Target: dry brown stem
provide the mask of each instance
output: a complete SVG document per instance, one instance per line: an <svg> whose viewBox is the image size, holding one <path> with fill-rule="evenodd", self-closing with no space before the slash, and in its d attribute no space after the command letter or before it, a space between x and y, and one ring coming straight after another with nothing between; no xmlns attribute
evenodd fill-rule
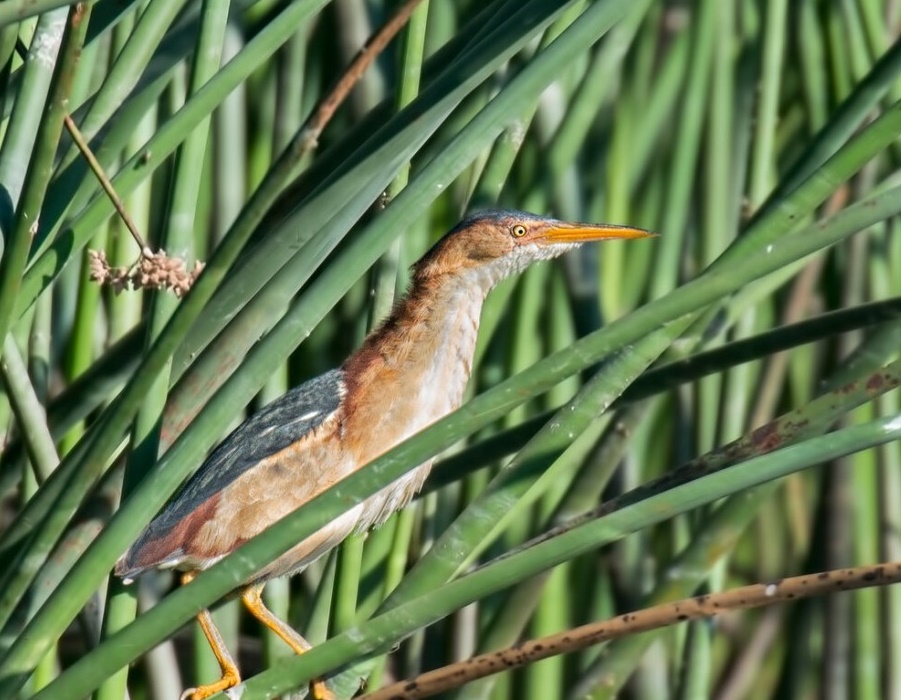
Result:
<svg viewBox="0 0 901 700"><path fill-rule="evenodd" d="M794 601L813 596L877 586L884 586L901 582L901 561L828 571L742 587L655 606L545 637L526 641L510 648L477 656L386 687L364 696L361 700L413 700L430 696L486 676L526 665L555 655L577 651L602 642L692 620L712 617L731 611Z"/></svg>

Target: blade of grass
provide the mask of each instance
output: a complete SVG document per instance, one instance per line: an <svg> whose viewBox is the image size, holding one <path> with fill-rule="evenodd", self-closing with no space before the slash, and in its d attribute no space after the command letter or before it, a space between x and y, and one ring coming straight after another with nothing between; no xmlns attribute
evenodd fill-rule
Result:
<svg viewBox="0 0 901 700"><path fill-rule="evenodd" d="M18 203L12 230L3 256L0 260L0 338L5 338L10 327L11 318L35 224L38 216L62 129L66 106L90 14L90 7L80 4L71 8L64 32L57 64L50 86L47 110L38 128L35 146L24 181L21 199ZM24 590L23 584L32 578L55 543L55 539L39 542L27 555L23 552L17 564L9 569L17 584L11 590ZM19 598L14 592L0 603L0 623L5 623Z"/></svg>
<svg viewBox="0 0 901 700"><path fill-rule="evenodd" d="M72 8L68 15L56 65L50 83L46 112L41 120L36 133L35 142L23 183L21 197L17 203L12 227L6 238L6 243L0 263L0 338L5 338L10 328L32 237L35 230L44 195L50 176L57 145L61 135L66 106L76 71L86 29L90 16L90 5L78 4Z"/></svg>

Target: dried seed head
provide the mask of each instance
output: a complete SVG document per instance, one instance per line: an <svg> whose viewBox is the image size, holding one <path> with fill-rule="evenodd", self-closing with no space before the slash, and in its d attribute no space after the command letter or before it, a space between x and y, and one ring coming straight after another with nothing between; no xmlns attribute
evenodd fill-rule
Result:
<svg viewBox="0 0 901 700"><path fill-rule="evenodd" d="M181 258L168 256L163 250L155 252L145 247L136 263L129 268L123 267L110 267L104 251L88 250L90 279L104 285L109 285L117 294L128 288L135 289L170 289L179 299L187 293L205 266L201 261L195 261L192 271L187 271L185 261Z"/></svg>

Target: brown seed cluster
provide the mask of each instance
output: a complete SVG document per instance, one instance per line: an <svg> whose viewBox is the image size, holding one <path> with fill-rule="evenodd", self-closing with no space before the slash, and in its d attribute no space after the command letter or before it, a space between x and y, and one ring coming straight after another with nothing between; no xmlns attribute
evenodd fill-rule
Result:
<svg viewBox="0 0 901 700"><path fill-rule="evenodd" d="M89 260L90 279L102 285L109 285L117 294L127 289L170 289L179 299L186 294L205 266L203 262L195 261L192 271L188 271L185 261L181 258L168 256L164 250L154 252L148 248L144 248L138 261L130 267L112 267L107 260L105 252L101 250L88 250Z"/></svg>

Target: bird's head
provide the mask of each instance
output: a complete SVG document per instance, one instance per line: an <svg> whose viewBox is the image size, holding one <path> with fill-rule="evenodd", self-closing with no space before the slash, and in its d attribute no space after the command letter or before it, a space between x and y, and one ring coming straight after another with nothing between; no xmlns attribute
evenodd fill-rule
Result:
<svg viewBox="0 0 901 700"><path fill-rule="evenodd" d="M518 211L503 210L480 212L464 220L441 239L417 265L417 273L429 276L445 274L475 276L491 286L504 278L521 271L534 261L553 258L586 242L615 239L629 239L649 237L656 235L642 229L616 225L571 223Z"/></svg>

